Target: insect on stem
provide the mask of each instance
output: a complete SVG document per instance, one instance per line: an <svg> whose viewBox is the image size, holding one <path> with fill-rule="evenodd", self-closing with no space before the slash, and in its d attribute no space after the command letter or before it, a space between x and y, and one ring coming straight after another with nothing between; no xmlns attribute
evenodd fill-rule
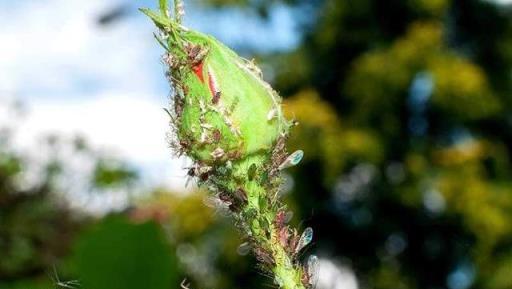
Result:
<svg viewBox="0 0 512 289"><path fill-rule="evenodd" d="M304 268L297 258L298 253L312 241L312 228L307 228L301 235L287 224L293 216L279 198L282 181L281 173L285 169L298 164L305 154L301 149L289 155L286 150L286 140L293 123L284 118L280 96L262 77L261 71L254 62L243 59L232 50L213 37L182 26L184 11L183 0L173 0L174 6L169 14L169 0L160 0L160 11L155 12L148 9L141 9L155 24L161 32L156 39L166 50L163 61L167 67L166 76L172 86L174 98L167 112L171 118L171 128L174 135L171 147L181 154L191 158L195 164L188 170L188 180L193 179L211 192L205 199L205 205L215 208L215 212L234 218L246 242L236 250L243 255L251 252L255 255L264 274L273 277L276 284L283 289L311 289L309 270ZM189 289L185 281L181 284L182 289Z"/></svg>

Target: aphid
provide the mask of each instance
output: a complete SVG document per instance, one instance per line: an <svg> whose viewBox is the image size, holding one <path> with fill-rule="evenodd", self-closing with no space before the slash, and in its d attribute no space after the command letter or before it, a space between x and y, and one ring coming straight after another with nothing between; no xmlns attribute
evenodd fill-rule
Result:
<svg viewBox="0 0 512 289"><path fill-rule="evenodd" d="M285 155L285 151L286 137L284 136L280 136L277 141L272 152L272 157L271 162L272 160L271 168L272 168L270 173L271 175L275 175L279 169L279 165L282 164L286 157Z"/></svg>
<svg viewBox="0 0 512 289"><path fill-rule="evenodd" d="M181 91L182 93L181 97L182 99L186 97L185 96L189 94L189 88L188 86L183 84L179 84L179 87L181 87Z"/></svg>
<svg viewBox="0 0 512 289"><path fill-rule="evenodd" d="M171 67L174 68L175 66L176 61L175 57L171 54L170 53L166 53L162 58L163 61Z"/></svg>
<svg viewBox="0 0 512 289"><path fill-rule="evenodd" d="M207 207L216 209L220 206L225 205L225 203L219 199L215 197L210 196L206 196L203 198L203 202Z"/></svg>
<svg viewBox="0 0 512 289"><path fill-rule="evenodd" d="M302 159L304 155L304 152L301 150L297 150L291 154L279 165L278 169L281 170L297 165Z"/></svg>
<svg viewBox="0 0 512 289"><path fill-rule="evenodd" d="M168 134L167 132L167 137L170 147L174 149L173 153L174 152L177 156L179 156L183 155L186 151L188 147L188 142L184 140L178 140L173 133L174 132L169 132Z"/></svg>
<svg viewBox="0 0 512 289"><path fill-rule="evenodd" d="M202 61L205 57L208 51L208 50L203 48L199 45L195 45L187 44L185 47L188 59L195 68L194 70L199 70L194 72L198 72L202 73ZM202 78L202 76L199 77Z"/></svg>
<svg viewBox="0 0 512 289"><path fill-rule="evenodd" d="M188 186L191 180L193 180L197 175L197 169L194 167L190 167L189 169L188 167L187 175L188 177L185 184L185 187L189 187Z"/></svg>
<svg viewBox="0 0 512 289"><path fill-rule="evenodd" d="M237 253L242 256L243 256L247 255L250 251L252 247L250 243L249 242L245 242L241 244L240 244L237 249Z"/></svg>
<svg viewBox="0 0 512 289"><path fill-rule="evenodd" d="M222 191L224 192L219 193L219 199L225 203L228 207L230 211L235 212L235 213L240 211L241 208L240 203L235 200L232 195L228 194L229 193Z"/></svg>
<svg viewBox="0 0 512 289"><path fill-rule="evenodd" d="M269 121L273 119L276 115L277 114L277 110L274 108L270 110L267 115L267 121Z"/></svg>
<svg viewBox="0 0 512 289"><path fill-rule="evenodd" d="M299 252L311 242L313 238L313 231L311 227L309 227L305 229L297 243L294 251L296 255Z"/></svg>
<svg viewBox="0 0 512 289"><path fill-rule="evenodd" d="M246 204L248 200L247 195L247 193L241 187L234 192L235 199L236 198L240 203L245 204Z"/></svg>
<svg viewBox="0 0 512 289"><path fill-rule="evenodd" d="M276 215L275 219L275 223L278 228L282 228L285 224L289 222L293 216L293 214L291 211L285 212L284 210L280 210Z"/></svg>
<svg viewBox="0 0 512 289"><path fill-rule="evenodd" d="M254 250L256 257L259 261L268 265L273 265L274 263L274 261L271 255L263 249L258 247L257 246Z"/></svg>
<svg viewBox="0 0 512 289"><path fill-rule="evenodd" d="M217 212L221 213L221 215L225 216L229 215L229 207L231 204L225 202L219 198L211 196L205 196L203 199L203 203L208 207L215 209L216 214Z"/></svg>
<svg viewBox="0 0 512 289"><path fill-rule="evenodd" d="M175 113L178 118L182 116L184 106L183 99L179 98L174 98L174 105Z"/></svg>
<svg viewBox="0 0 512 289"><path fill-rule="evenodd" d="M187 175L191 178L198 177L200 181L206 181L209 177L211 170L212 172L212 167L198 164L195 165L195 166L188 168Z"/></svg>
<svg viewBox="0 0 512 289"><path fill-rule="evenodd" d="M202 130L200 137L200 143L205 144L203 143L207 143L207 132L204 130Z"/></svg>
<svg viewBox="0 0 512 289"><path fill-rule="evenodd" d="M200 181L205 182L207 179L208 181L208 179L210 175L209 171L203 173L203 171L202 173L200 169L199 179Z"/></svg>
<svg viewBox="0 0 512 289"><path fill-rule="evenodd" d="M213 142L215 143L219 143L221 139L222 136L220 130L216 129L212 132L212 134Z"/></svg>
<svg viewBox="0 0 512 289"><path fill-rule="evenodd" d="M282 246L286 248L288 244L288 242L290 235L288 227L284 226L286 227L282 227L279 232L279 241L281 245Z"/></svg>
<svg viewBox="0 0 512 289"><path fill-rule="evenodd" d="M307 275L309 288L315 288L318 280L319 262L318 257L315 255L310 255L307 260L306 264L305 265L305 272Z"/></svg>
<svg viewBox="0 0 512 289"><path fill-rule="evenodd" d="M241 156L241 152L238 150L233 150L235 151L230 151L228 154L228 158L232 160L235 160L240 158Z"/></svg>
<svg viewBox="0 0 512 289"><path fill-rule="evenodd" d="M232 198L227 192L223 191L218 194L219 199L225 203L226 204L231 204L233 203L233 199Z"/></svg>
<svg viewBox="0 0 512 289"><path fill-rule="evenodd" d="M215 159L219 159L223 157L225 153L223 149L221 148L216 148L211 154L211 156Z"/></svg>
<svg viewBox="0 0 512 289"><path fill-rule="evenodd" d="M202 123L201 122L200 127L207 130L210 130L214 127L210 124L206 123Z"/></svg>
<svg viewBox="0 0 512 289"><path fill-rule="evenodd" d="M295 249L299 240L299 236L297 235L297 231L295 230L293 230L292 235L289 239L288 244L287 251L288 251L293 254L295 254Z"/></svg>
<svg viewBox="0 0 512 289"><path fill-rule="evenodd" d="M248 177L248 178L251 182L254 178L255 177L257 168L255 164L253 162L249 168L247 173Z"/></svg>

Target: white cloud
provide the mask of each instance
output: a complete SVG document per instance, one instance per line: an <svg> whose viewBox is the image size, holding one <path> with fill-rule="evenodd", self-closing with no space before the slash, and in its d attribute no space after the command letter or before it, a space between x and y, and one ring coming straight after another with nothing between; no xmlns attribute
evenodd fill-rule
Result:
<svg viewBox="0 0 512 289"><path fill-rule="evenodd" d="M84 136L95 145L117 147L124 155L131 155L135 161L155 161L162 157L162 151L166 151L165 132L167 131L168 121L167 116L161 107L149 101L141 99L135 96L107 94L105 95L96 95L93 99L76 101L32 101L27 117L20 129L24 132L20 143L29 143L34 137L47 132L53 132L66 135L77 133Z"/></svg>
<svg viewBox="0 0 512 289"><path fill-rule="evenodd" d="M351 268L343 265L340 265L329 259L324 258L320 258L319 263L319 269L318 274L319 274L317 286L316 288L321 289L357 289L359 288L357 280L355 275Z"/></svg>
<svg viewBox="0 0 512 289"><path fill-rule="evenodd" d="M73 101L36 101L32 102L26 118L19 126L19 134L15 144L20 148L30 151L37 150L37 142L41 137L50 133L55 133L59 135L80 135L85 137L93 146L110 152L115 155L125 159L145 170L146 175L157 185L164 184L175 189L182 189L184 184L183 161L173 158L165 136L168 130L168 117L160 106L150 101L138 98L137 95L126 95L104 94L89 100Z"/></svg>
<svg viewBox="0 0 512 289"><path fill-rule="evenodd" d="M96 22L97 17L120 2L95 0L84 1L72 0L50 0L48 1L20 1L14 4L0 4L0 71L2 78L0 89L16 90L31 99L44 96L60 96L73 97L85 91L107 89L114 89L140 93L140 97L145 97L148 91L155 91L156 73L160 72L157 61L159 52L151 38L152 25L140 25L138 18L132 18L106 28L99 27Z"/></svg>

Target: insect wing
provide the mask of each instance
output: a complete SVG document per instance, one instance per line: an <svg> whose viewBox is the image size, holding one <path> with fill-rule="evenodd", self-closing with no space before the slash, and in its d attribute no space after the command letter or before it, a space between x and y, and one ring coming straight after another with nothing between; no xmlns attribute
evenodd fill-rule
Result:
<svg viewBox="0 0 512 289"><path fill-rule="evenodd" d="M319 271L319 260L317 256L315 255L310 255L307 261L306 268L308 276L309 284L311 288L315 288L318 281Z"/></svg>
<svg viewBox="0 0 512 289"><path fill-rule="evenodd" d="M278 168L280 170L281 170L297 165L302 159L304 155L304 152L301 150L297 150L288 156L281 164Z"/></svg>
<svg viewBox="0 0 512 289"><path fill-rule="evenodd" d="M313 231L311 227L309 227L305 229L300 238L297 244L295 249L295 253L297 253L299 252L311 242L313 237Z"/></svg>
<svg viewBox="0 0 512 289"><path fill-rule="evenodd" d="M242 256L243 256L247 255L250 251L251 250L251 246L249 242L243 242L245 243L240 244L237 249L237 253Z"/></svg>

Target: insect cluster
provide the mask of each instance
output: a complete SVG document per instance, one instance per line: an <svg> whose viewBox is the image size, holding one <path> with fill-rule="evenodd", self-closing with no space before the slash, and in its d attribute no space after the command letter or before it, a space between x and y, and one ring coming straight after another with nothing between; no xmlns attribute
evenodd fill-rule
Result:
<svg viewBox="0 0 512 289"><path fill-rule="evenodd" d="M306 228L301 235L287 224L293 216L279 198L282 181L280 172L299 163L304 155L301 150L287 155L286 141L290 127L296 124L285 119L281 107L281 98L262 78L262 73L253 62L244 59L212 37L186 28L182 26L183 8L181 1L175 1L174 13L169 13L166 0L160 0L160 12L140 9L152 19L161 32L156 38L166 51L162 60L168 68L167 76L173 88L171 107L167 111L171 118L172 138L171 145L177 154L189 156L195 163L188 171L188 176L209 189L211 194L205 202L232 217L246 240L237 250L242 256L252 251L259 262L262 272L272 276L279 287L289 289L312 288L314 284L317 258L311 255L303 266L299 260L300 253L313 240L312 228Z"/></svg>

